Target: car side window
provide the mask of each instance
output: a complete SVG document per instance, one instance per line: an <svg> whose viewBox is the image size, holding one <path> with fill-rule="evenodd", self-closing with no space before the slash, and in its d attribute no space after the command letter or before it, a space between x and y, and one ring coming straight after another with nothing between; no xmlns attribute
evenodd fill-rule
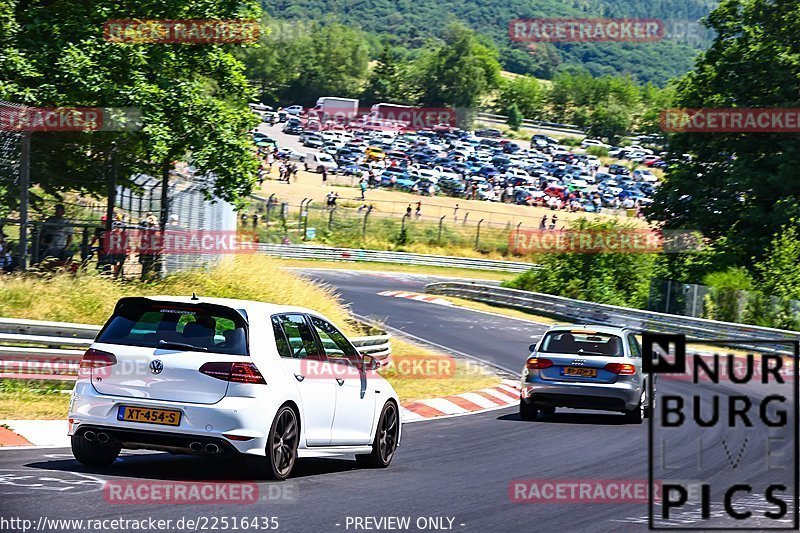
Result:
<svg viewBox="0 0 800 533"><path fill-rule="evenodd" d="M634 335L628 335L628 342L631 354L631 356L637 358L641 357L641 349L638 341Z"/></svg>
<svg viewBox="0 0 800 533"><path fill-rule="evenodd" d="M359 355L357 351L337 328L326 321L314 316L309 317L320 339L326 358L333 362L357 364L359 360Z"/></svg>
<svg viewBox="0 0 800 533"><path fill-rule="evenodd" d="M277 315L273 317L273 328L275 332L277 348L282 357L301 359L317 359L321 356L313 333L303 314L287 314L285 315ZM278 326L282 335L278 335Z"/></svg>
<svg viewBox="0 0 800 533"><path fill-rule="evenodd" d="M277 350L280 356L284 358L291 358L293 354L283 330L280 317L274 315L271 319Z"/></svg>

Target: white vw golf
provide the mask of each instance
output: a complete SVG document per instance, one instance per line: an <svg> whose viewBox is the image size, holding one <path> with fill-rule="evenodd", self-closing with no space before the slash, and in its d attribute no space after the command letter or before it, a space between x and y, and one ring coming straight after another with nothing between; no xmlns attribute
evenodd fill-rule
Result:
<svg viewBox="0 0 800 533"><path fill-rule="evenodd" d="M379 365L372 356L362 356L348 339L323 316L306 309L257 302L193 297L133 297L120 299L112 316L83 357L68 414L73 455L82 464L98 466L112 464L122 449L147 449L199 455L238 455L255 463L258 475L276 479L288 478L297 458L354 455L359 465L367 467L387 467L402 436L398 398L391 385L373 370Z"/></svg>

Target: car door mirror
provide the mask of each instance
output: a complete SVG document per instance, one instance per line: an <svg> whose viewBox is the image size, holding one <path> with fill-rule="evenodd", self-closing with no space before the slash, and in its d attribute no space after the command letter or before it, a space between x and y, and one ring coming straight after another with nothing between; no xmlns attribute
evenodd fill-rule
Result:
<svg viewBox="0 0 800 533"><path fill-rule="evenodd" d="M373 371L381 366L380 361L374 357L369 355L364 355L362 359L362 369L366 372Z"/></svg>
<svg viewBox="0 0 800 533"><path fill-rule="evenodd" d="M532 344L530 345L529 346L529 350L530 352L534 352L536 349L536 344Z"/></svg>

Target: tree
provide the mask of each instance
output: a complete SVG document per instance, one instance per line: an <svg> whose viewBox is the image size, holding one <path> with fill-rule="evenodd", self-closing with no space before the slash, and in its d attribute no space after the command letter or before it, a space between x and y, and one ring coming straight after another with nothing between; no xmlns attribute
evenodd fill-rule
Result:
<svg viewBox="0 0 800 533"><path fill-rule="evenodd" d="M274 19L265 14L260 21L264 29L255 46L241 48L237 55L244 62L247 77L260 88L259 100L266 102L275 103L280 101L287 89L298 77L303 64L304 53L310 41L308 24L299 21L291 24L286 21Z"/></svg>
<svg viewBox="0 0 800 533"><path fill-rule="evenodd" d="M782 228L779 233L775 235L763 259L755 265L755 269L759 276L759 288L766 294L780 298L800 300L800 254L800 230L798 230L797 221L793 220L790 225Z"/></svg>
<svg viewBox="0 0 800 533"><path fill-rule="evenodd" d="M516 103L512 103L508 109L508 116L507 123L510 128L515 131L518 131L523 121L524 117Z"/></svg>
<svg viewBox="0 0 800 533"><path fill-rule="evenodd" d="M103 24L110 19L232 19L256 17L260 10L254 1L210 0L197 7L178 0L144 4L135 0L104 1L101 6L81 0L65 0L56 3L42 2L15 6L14 19L19 28L13 35L13 46L30 66L16 75L12 83L0 83L0 97L39 107L80 106L132 109L141 114L142 127L136 131L33 134L31 175L44 190L58 195L71 189L100 195L106 191L105 168L112 145L117 145L121 183L139 171L166 177L177 161L188 161L202 174L210 176L206 192L237 203L250 192L258 165L247 132L258 122L247 106L252 94L241 63L234 56L235 44L150 44L112 43L103 38ZM17 198L5 198L15 205Z"/></svg>
<svg viewBox="0 0 800 533"><path fill-rule="evenodd" d="M498 84L500 68L496 50L480 42L474 33L462 25L455 23L446 28L443 42L438 47L420 57L416 64L416 76L421 102L425 105L433 107L450 106L463 110L467 123L475 111L482 97Z"/></svg>
<svg viewBox="0 0 800 533"><path fill-rule="evenodd" d="M313 104L319 96L357 97L361 92L367 75L369 59L369 43L362 31L336 23L321 25L312 22L308 38L304 39L301 54L302 59L298 67L298 76L289 85L285 95L292 98L292 102L307 105Z"/></svg>
<svg viewBox="0 0 800 533"><path fill-rule="evenodd" d="M732 263L751 266L762 259L773 235L800 215L800 182L797 178L800 156L797 147L800 135L793 133L683 133L670 134L671 157L681 162L672 165L648 215L651 221L662 223L669 228L696 228L712 239L727 236ZM718 34L713 44L698 60L695 70L680 80L676 88L675 108L795 108L800 90L800 52L795 39L800 32L800 3L768 0L724 0L708 18L708 25Z"/></svg>
<svg viewBox="0 0 800 533"><path fill-rule="evenodd" d="M539 81L534 78L526 76L517 76L509 80L502 80L500 84L500 88L496 104L495 105L496 110L503 114L510 114L509 110L511 105L515 104L520 112L525 117L533 119L541 115L543 109L545 104L546 92Z"/></svg>
<svg viewBox="0 0 800 533"><path fill-rule="evenodd" d="M404 84L403 67L399 61L396 53L387 45L383 49L375 65L372 69L362 96L365 106L380 102L391 102L404 101L403 88Z"/></svg>
<svg viewBox="0 0 800 533"><path fill-rule="evenodd" d="M588 132L590 136L607 138L610 142L615 144L619 138L627 134L631 127L632 123L631 110L612 99L611 100L594 108L589 115L588 124Z"/></svg>

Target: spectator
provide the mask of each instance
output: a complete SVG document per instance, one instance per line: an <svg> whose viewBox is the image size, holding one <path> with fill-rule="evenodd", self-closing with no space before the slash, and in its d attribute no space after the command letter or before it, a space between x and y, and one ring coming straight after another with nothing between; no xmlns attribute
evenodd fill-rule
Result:
<svg viewBox="0 0 800 533"><path fill-rule="evenodd" d="M157 273L158 258L162 250L158 243L157 233L159 224L157 218L151 213L147 213L146 217L142 219L139 225L141 229L139 247L139 261L142 266L141 277L142 282L153 278Z"/></svg>
<svg viewBox="0 0 800 533"><path fill-rule="evenodd" d="M415 218L418 219L421 217L421 202L417 202L415 212Z"/></svg>
<svg viewBox="0 0 800 533"><path fill-rule="evenodd" d="M359 183L360 187L361 195L361 200L365 200L365 195L367 188L367 183L366 179L362 178Z"/></svg>
<svg viewBox="0 0 800 533"><path fill-rule="evenodd" d="M557 221L558 219L557 214L553 214L550 224L549 228L550 230L554 230L556 229Z"/></svg>
<svg viewBox="0 0 800 533"><path fill-rule="evenodd" d="M13 247L6 234L0 230L0 270L4 273L11 273L15 267L13 253L12 254Z"/></svg>
<svg viewBox="0 0 800 533"><path fill-rule="evenodd" d="M540 222L539 229L542 230L546 230L547 228L547 215L545 214L542 218Z"/></svg>
<svg viewBox="0 0 800 533"><path fill-rule="evenodd" d="M258 213L256 212L255 211L252 215L252 224L253 228L256 228L258 225L259 218L260 218Z"/></svg>
<svg viewBox="0 0 800 533"><path fill-rule="evenodd" d="M44 251L41 258L54 258L61 261L67 261L71 256L69 249L73 240L73 229L71 223L65 216L65 207L61 204L57 204L54 209L55 214L44 221L40 238Z"/></svg>
<svg viewBox="0 0 800 533"><path fill-rule="evenodd" d="M409 217L410 217L412 213L412 209L411 204L408 204L406 211L406 216Z"/></svg>
<svg viewBox="0 0 800 533"><path fill-rule="evenodd" d="M323 166L321 174L322 174L322 182L323 186L326 186L328 177L327 172L327 168ZM362 200L363 198L363 192L362 194Z"/></svg>

